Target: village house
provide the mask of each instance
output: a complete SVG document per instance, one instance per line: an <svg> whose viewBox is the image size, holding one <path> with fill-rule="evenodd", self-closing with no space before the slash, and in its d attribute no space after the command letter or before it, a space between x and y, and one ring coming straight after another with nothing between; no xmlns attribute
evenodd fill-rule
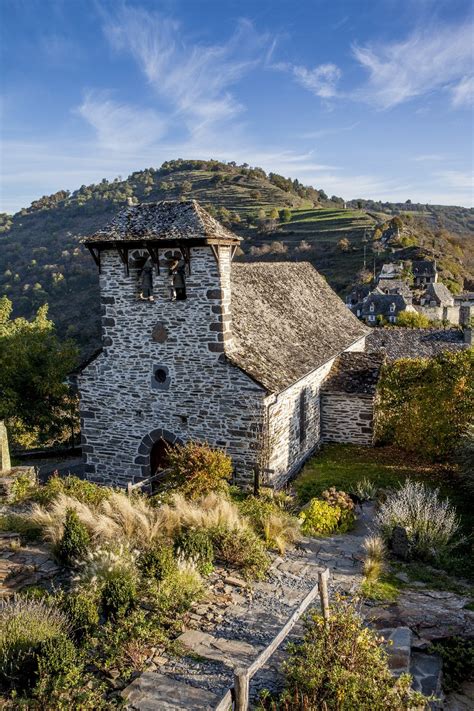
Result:
<svg viewBox="0 0 474 711"><path fill-rule="evenodd" d="M472 331L469 327L464 329L456 328L441 329L437 328L414 328L392 327L388 328L372 329L366 340L366 351L377 355L384 354L389 361L404 358L430 358L445 352L459 352L472 346Z"/></svg>
<svg viewBox="0 0 474 711"><path fill-rule="evenodd" d="M378 289L374 289L356 308L356 316L370 325L374 326L381 322L396 323L399 313L406 310L414 311L413 307L410 305L402 295L398 293L390 294L381 293Z"/></svg>
<svg viewBox="0 0 474 711"><path fill-rule="evenodd" d="M425 287L429 284L436 283L438 280L438 273L436 263L436 261L424 260L412 260L412 269L414 281L414 288L421 288Z"/></svg>
<svg viewBox="0 0 474 711"><path fill-rule="evenodd" d="M295 472L331 430L322 423L321 388L341 354L345 354L340 369L350 362L350 354L364 351L367 328L349 310L310 263L234 263L233 258L240 239L205 212L196 201L168 201L124 208L105 229L84 240L99 268L102 309L102 349L82 367L78 375L83 449L87 476L93 480L120 485L142 480L166 464L166 447L193 439L226 449L233 459L237 483L251 483L256 466L273 486L280 486ZM349 441L372 442L373 427L366 397L362 399L360 418L353 395L349 407L351 423L347 421L340 392L341 420L338 437Z"/></svg>

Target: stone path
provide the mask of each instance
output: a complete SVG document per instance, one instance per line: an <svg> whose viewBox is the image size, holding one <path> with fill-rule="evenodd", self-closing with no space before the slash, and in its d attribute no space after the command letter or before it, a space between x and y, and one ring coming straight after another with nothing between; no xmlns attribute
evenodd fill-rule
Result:
<svg viewBox="0 0 474 711"><path fill-rule="evenodd" d="M188 627L177 640L188 653L180 658L167 659L160 650L151 661L150 670L135 680L122 692L128 708L143 711L150 709L212 709L231 685L234 666L248 666L272 640L317 581L319 571L329 566L331 572L330 595L338 591L352 593L359 587L362 577L361 540L367 533L367 523L371 517L371 507L367 506L353 533L321 539L305 539L299 547L274 560L267 578L250 587L242 580L217 569L211 583L211 594L209 599L196 605L190 614ZM262 689L279 690L283 682L280 669L284 654L284 644L251 681L251 698L255 700ZM299 622L288 638L288 642L301 637L302 626ZM186 695L187 688L190 692L189 699Z"/></svg>
<svg viewBox="0 0 474 711"><path fill-rule="evenodd" d="M0 598L7 598L27 586L42 584L56 578L60 571L52 557L50 549L44 545L21 545L19 535L15 533L0 533Z"/></svg>

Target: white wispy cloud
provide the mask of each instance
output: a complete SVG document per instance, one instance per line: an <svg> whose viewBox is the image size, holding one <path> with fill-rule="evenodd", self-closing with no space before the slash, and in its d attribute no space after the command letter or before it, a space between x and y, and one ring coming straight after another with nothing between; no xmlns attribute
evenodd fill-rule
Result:
<svg viewBox="0 0 474 711"><path fill-rule="evenodd" d="M342 74L338 66L332 63L321 64L311 68L302 65L285 62L280 62L272 65L273 69L290 73L301 86L320 98L325 99L331 99L337 96L338 93L337 86Z"/></svg>
<svg viewBox="0 0 474 711"><path fill-rule="evenodd" d="M474 102L474 76L465 76L452 90L452 103L454 107L471 106Z"/></svg>
<svg viewBox="0 0 474 711"><path fill-rule="evenodd" d="M377 45L353 46L353 55L363 68L369 72L368 82L354 93L354 97L365 100L382 109L388 109L416 97L425 95L440 89L448 89L452 91L452 101L454 106L460 106L465 100L472 86L473 52L473 28L471 23L463 23L456 26L445 26L427 27L415 31L405 40Z"/></svg>
<svg viewBox="0 0 474 711"><path fill-rule="evenodd" d="M186 41L179 24L175 20L157 13L138 8L122 7L116 14L106 16L104 27L105 34L116 50L128 52L133 56L157 95L167 101L186 123L188 130L195 132L208 128L210 124L234 118L243 108L230 91L230 87L265 59L273 49L272 38L267 33L259 34L249 20L240 20L231 38L223 44L199 44Z"/></svg>
<svg viewBox="0 0 474 711"><path fill-rule="evenodd" d="M144 109L113 101L108 94L103 92L88 92L77 111L95 130L100 147L107 150L123 152L133 152L153 144L163 136L166 130L166 122L163 116L151 109Z"/></svg>

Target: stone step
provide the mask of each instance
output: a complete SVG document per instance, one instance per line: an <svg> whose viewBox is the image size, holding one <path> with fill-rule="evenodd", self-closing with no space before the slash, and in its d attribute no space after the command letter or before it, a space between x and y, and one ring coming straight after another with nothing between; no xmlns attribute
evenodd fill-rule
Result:
<svg viewBox="0 0 474 711"><path fill-rule="evenodd" d="M386 648L389 658L389 667L393 675L397 677L404 673L410 672L411 654L412 633L409 627L398 627L396 628L387 628L378 630L378 632L388 643Z"/></svg>
<svg viewBox="0 0 474 711"><path fill-rule="evenodd" d="M188 650L194 654L207 659L218 661L232 668L236 666L245 666L250 664L258 655L263 648L263 645L253 644L240 640L214 636L198 630L187 630L178 637L177 642L181 644Z"/></svg>
<svg viewBox="0 0 474 711"><path fill-rule="evenodd" d="M440 656L433 654L429 654L413 650L411 655L410 672L413 678L412 687L417 691L419 691L427 696L435 696L439 701L430 702L430 709L443 709L443 696L441 684L442 678L442 660Z"/></svg>
<svg viewBox="0 0 474 711"><path fill-rule="evenodd" d="M184 711L188 709L194 711L213 711L221 697L204 688L194 686L190 683L186 683L157 672L144 672L121 692L126 708L132 711Z"/></svg>

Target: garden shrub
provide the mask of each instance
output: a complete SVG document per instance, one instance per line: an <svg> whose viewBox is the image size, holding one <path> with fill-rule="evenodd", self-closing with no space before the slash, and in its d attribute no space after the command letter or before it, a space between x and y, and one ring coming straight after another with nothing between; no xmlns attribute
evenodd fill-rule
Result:
<svg viewBox="0 0 474 711"><path fill-rule="evenodd" d="M273 498L266 496L262 498L258 498L253 496L247 496L239 505L242 514L250 520L253 528L258 535L263 538L267 546L272 549L277 549L280 553L284 553L288 546L300 539L299 520L295 517L283 510Z"/></svg>
<svg viewBox="0 0 474 711"><path fill-rule="evenodd" d="M300 514L301 526L302 530L305 535L327 535L332 533L337 530L341 517L341 510L339 507L330 505L325 501L313 497L305 509Z"/></svg>
<svg viewBox="0 0 474 711"><path fill-rule="evenodd" d="M454 538L459 528L459 521L455 510L447 500L443 501L439 500L439 489L430 490L423 483L406 480L402 487L388 494L385 501L381 503L374 520L385 540L389 543L395 527L399 526L405 529L408 539L411 556L426 560L439 560L455 546Z"/></svg>
<svg viewBox="0 0 474 711"><path fill-rule="evenodd" d="M10 503L19 503L26 500L31 497L31 496L37 488L37 484L28 473L22 473L16 476L10 487L8 499Z"/></svg>
<svg viewBox="0 0 474 711"><path fill-rule="evenodd" d="M101 594L101 602L102 610L106 618L114 618L123 617L135 604L137 600L137 577L131 572L118 567L111 570L107 576L102 587Z"/></svg>
<svg viewBox="0 0 474 711"><path fill-rule="evenodd" d="M305 621L306 631L302 643L289 645L290 658L285 664L286 690L278 708L305 711L309 709L325 709L329 711L373 711L378 708L387 711L400 711L404 709L425 708L426 699L410 689L410 675L403 675L397 679L392 676L388 666L388 658L383 646L384 642L376 633L364 625L355 603L349 603L336 599L332 605L331 615L327 627L322 616L314 611Z"/></svg>
<svg viewBox="0 0 474 711"><path fill-rule="evenodd" d="M34 683L38 669L38 656L42 644L49 640L53 641L69 633L69 623L66 616L56 607L40 600L31 600L17 596L8 601L0 600L0 685L6 688L13 688L19 691L26 689Z"/></svg>
<svg viewBox="0 0 474 711"><path fill-rule="evenodd" d="M148 579L152 578L160 580L177 571L177 562L175 558L173 547L170 545L163 545L150 548L141 553L138 559L137 564L140 571L143 576Z"/></svg>
<svg viewBox="0 0 474 711"><path fill-rule="evenodd" d="M377 492L377 488L375 484L368 478L365 477L355 483L352 493L356 495L361 501L370 501L376 498Z"/></svg>
<svg viewBox="0 0 474 711"><path fill-rule="evenodd" d="M175 550L177 557L193 562L201 574L208 574L212 572L214 559L214 548L212 538L209 531L200 529L190 528L182 531L175 540Z"/></svg>
<svg viewBox="0 0 474 711"><path fill-rule="evenodd" d="M473 349L452 353L445 352L429 359L402 359L384 366L379 387L380 401L376 423L378 441L392 442L411 452L422 452L433 459L445 459L451 455L473 422L474 400Z"/></svg>
<svg viewBox="0 0 474 711"><path fill-rule="evenodd" d="M47 504L52 502L61 494L73 497L82 503L94 506L98 506L103 501L110 497L113 489L105 486L96 484L72 475L61 477L57 472L47 480L45 484L36 488L34 494L34 500L41 504Z"/></svg>
<svg viewBox="0 0 474 711"><path fill-rule="evenodd" d="M263 543L253 531L247 528L237 529L231 529L223 527L217 527L212 532L216 556L223 561L237 567L242 569L244 573L256 578L263 578L269 566L270 561L264 547Z"/></svg>
<svg viewBox="0 0 474 711"><path fill-rule="evenodd" d="M41 537L42 530L41 526L36 523L26 516L19 514L8 513L4 514L0 514L0 531L11 532L18 533L24 539L28 541L34 541Z"/></svg>
<svg viewBox="0 0 474 711"><path fill-rule="evenodd" d="M212 492L227 491L229 481L232 475L232 460L224 451L212 448L205 444L189 442L181 446L174 448L170 448L168 453L169 467L171 471L169 479L169 485L175 488L186 497L196 499Z"/></svg>
<svg viewBox="0 0 474 711"><path fill-rule="evenodd" d="M95 591L91 589L89 590L76 589L69 592L61 592L57 597L57 601L61 608L69 618L74 635L79 639L93 630L99 623L98 597Z"/></svg>
<svg viewBox="0 0 474 711"><path fill-rule="evenodd" d="M82 666L78 662L77 651L72 641L65 635L61 634L54 638L47 639L40 644L37 652L38 672L38 682L35 689L35 694L43 696L47 693L51 693L55 690L62 690L78 684L81 678Z"/></svg>
<svg viewBox="0 0 474 711"><path fill-rule="evenodd" d="M334 486L322 492L321 497L324 500L332 506L340 509L340 517L338 527L339 533L347 532L353 525L355 520L354 503L349 495L343 491L338 491Z"/></svg>
<svg viewBox="0 0 474 711"><path fill-rule="evenodd" d="M79 519L78 515L74 509L71 508L66 511L63 533L62 537L56 549L56 554L61 561L68 565L72 566L86 555L90 542L90 537L87 528Z"/></svg>
<svg viewBox="0 0 474 711"><path fill-rule="evenodd" d="M442 678L443 690L447 693L454 692L459 690L464 681L474 681L474 640L467 638L453 637L436 641L429 648L429 653L439 654L443 661L443 674Z"/></svg>
<svg viewBox="0 0 474 711"><path fill-rule="evenodd" d="M201 595L203 589L201 576L194 565L188 562L182 562L179 566L176 572L169 575L162 580L153 591L153 602L161 618L162 622L168 624L174 620L176 620L176 616L181 614L189 608L192 603Z"/></svg>

